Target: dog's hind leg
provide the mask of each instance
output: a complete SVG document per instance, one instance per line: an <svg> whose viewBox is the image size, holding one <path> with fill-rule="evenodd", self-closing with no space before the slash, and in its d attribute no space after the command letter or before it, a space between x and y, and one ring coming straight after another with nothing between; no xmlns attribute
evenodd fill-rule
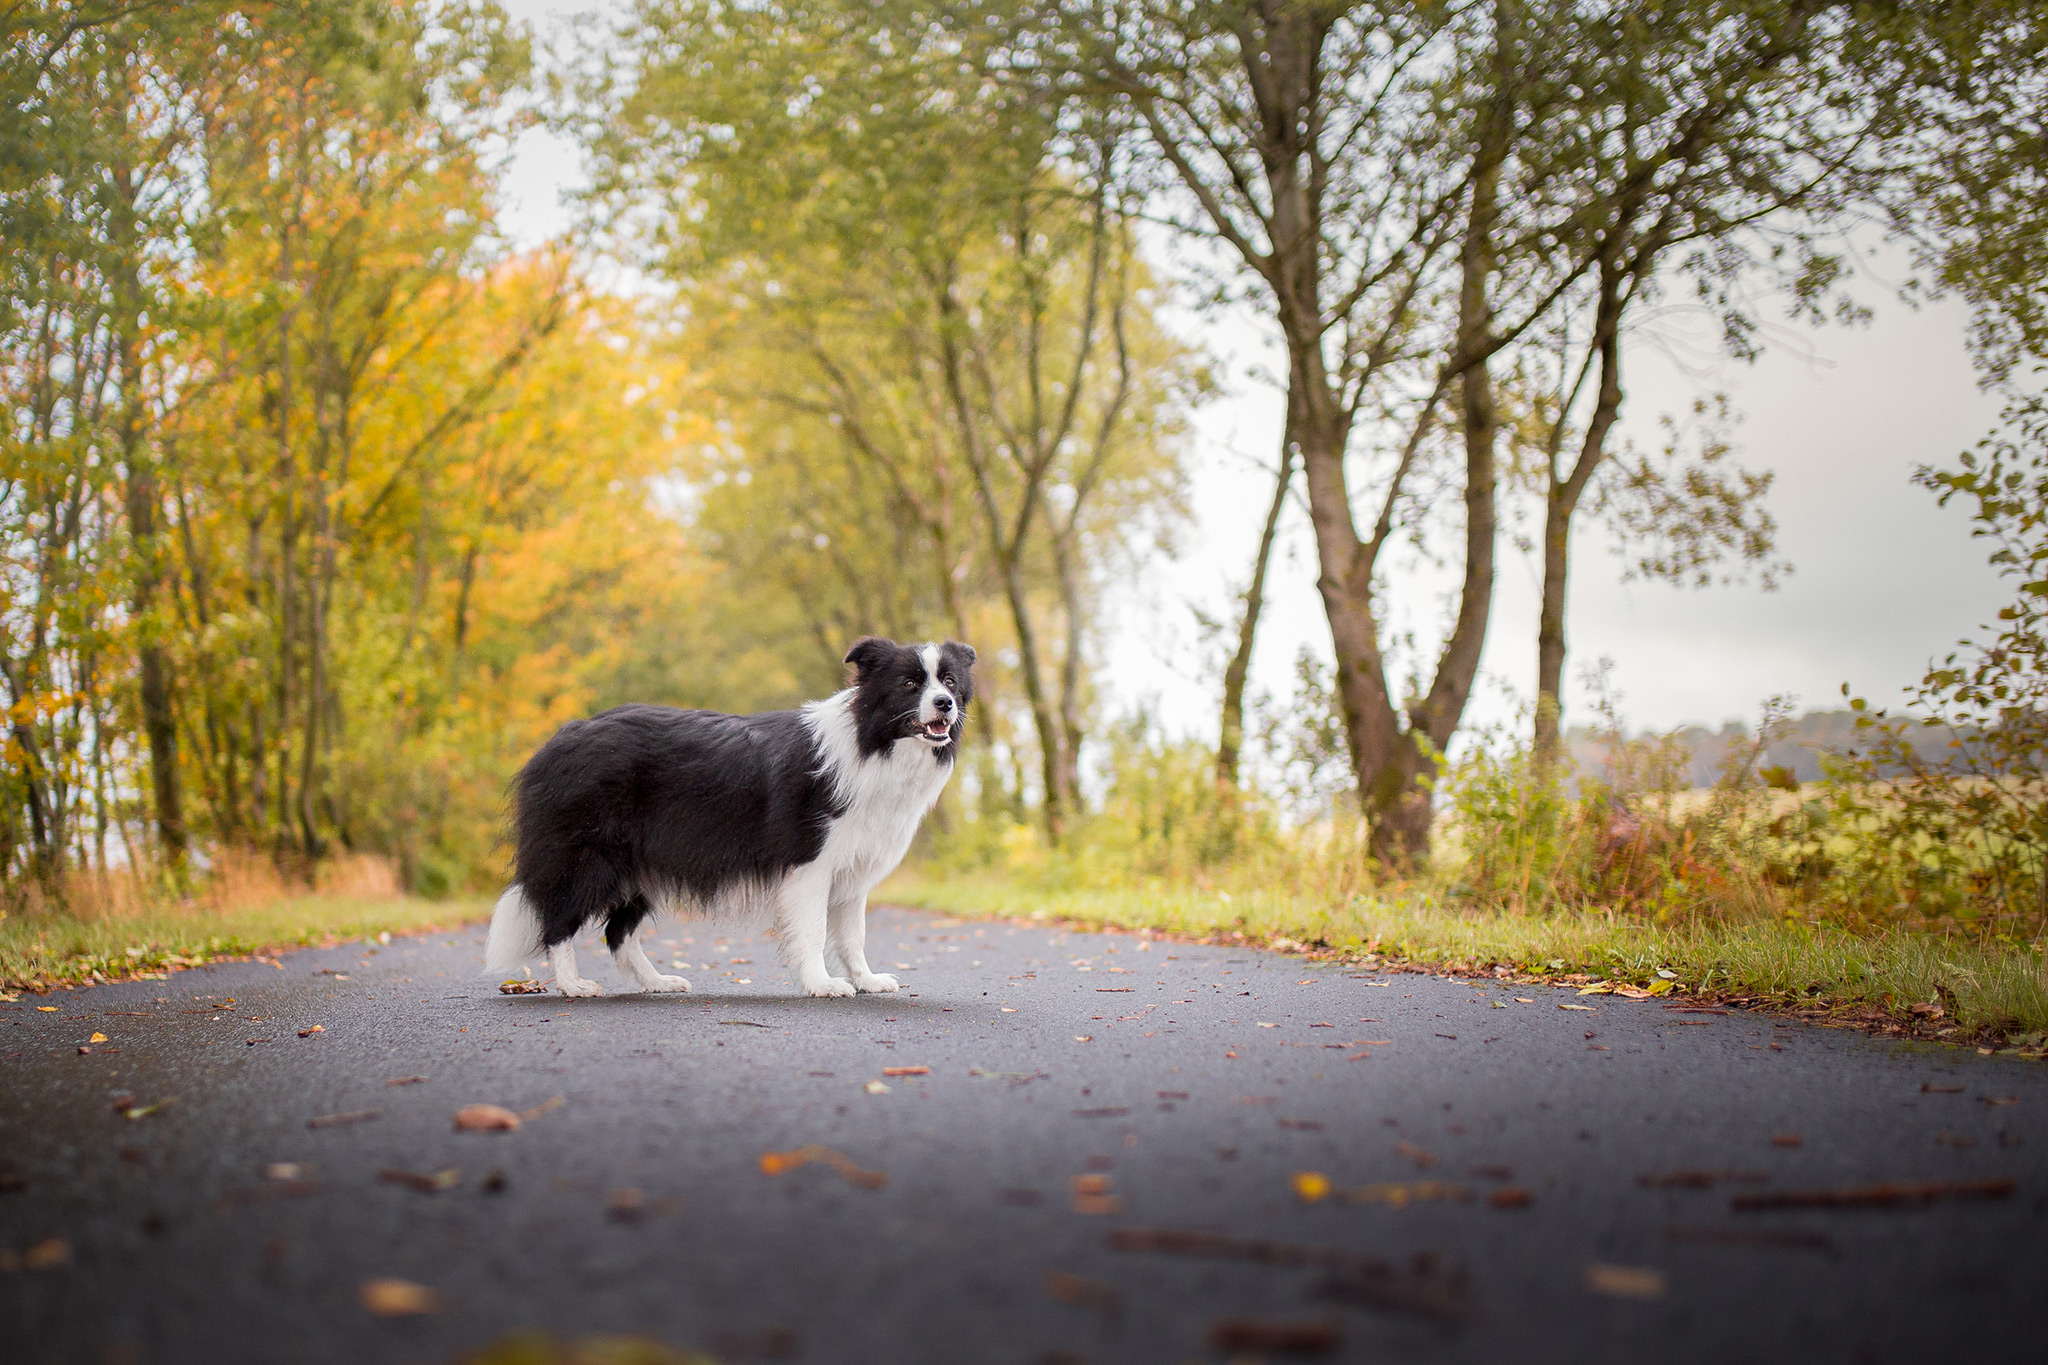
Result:
<svg viewBox="0 0 2048 1365"><path fill-rule="evenodd" d="M801 989L812 996L851 996L857 993L853 982L830 974L824 960L831 876L815 863L794 870L784 878L777 895L777 926L787 962L796 973Z"/></svg>
<svg viewBox="0 0 2048 1365"><path fill-rule="evenodd" d="M828 911L827 941L829 953L844 967L847 977L859 992L892 992L899 989L899 983L893 975L875 973L870 968L865 955L865 932L866 894L835 890Z"/></svg>
<svg viewBox="0 0 2048 1365"><path fill-rule="evenodd" d="M690 990L690 984L684 977L661 974L647 956L637 934L638 927L652 911L644 895L635 895L627 904L612 912L606 927L606 941L621 972L647 992L682 992Z"/></svg>

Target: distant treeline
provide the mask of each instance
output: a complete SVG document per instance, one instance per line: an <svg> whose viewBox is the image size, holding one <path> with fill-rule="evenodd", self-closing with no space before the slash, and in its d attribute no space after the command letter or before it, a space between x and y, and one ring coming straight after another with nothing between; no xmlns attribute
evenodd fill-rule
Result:
<svg viewBox="0 0 2048 1365"><path fill-rule="evenodd" d="M1824 756L1846 758L1871 752L1873 737L1868 729L1859 730L1854 710L1813 711L1774 727L1757 763L1759 770L1774 770L1772 775L1787 774L1799 783L1821 781L1826 775ZM1708 788L1724 778L1731 761L1744 762L1750 753L1755 731L1741 722L1729 721L1717 730L1697 725L1681 727L1658 737L1672 745L1680 756L1674 770L1682 788ZM1598 775L1610 765L1616 744L1614 734L1580 726L1566 731L1568 751L1577 770ZM1955 732L1939 724L1922 724L1906 727L1901 736L1926 764L1938 764L1949 755ZM1883 777L1904 776L1909 765L1894 758L1877 762L1876 774Z"/></svg>

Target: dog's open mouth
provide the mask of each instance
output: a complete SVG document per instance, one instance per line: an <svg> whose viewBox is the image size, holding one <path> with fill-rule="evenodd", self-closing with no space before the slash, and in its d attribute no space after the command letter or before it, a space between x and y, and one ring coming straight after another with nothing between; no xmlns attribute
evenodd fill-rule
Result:
<svg viewBox="0 0 2048 1365"><path fill-rule="evenodd" d="M925 723L917 730L921 737L942 743L951 739L951 724L947 719L939 718Z"/></svg>

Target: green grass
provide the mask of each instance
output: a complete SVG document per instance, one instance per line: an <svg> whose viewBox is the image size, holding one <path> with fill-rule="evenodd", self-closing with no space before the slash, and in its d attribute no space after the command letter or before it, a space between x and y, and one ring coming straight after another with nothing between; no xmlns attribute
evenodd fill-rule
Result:
<svg viewBox="0 0 2048 1365"><path fill-rule="evenodd" d="M0 913L0 983L10 990L154 973L225 957L237 957L342 939L427 930L475 921L489 915L490 902L474 899L434 901L404 896L366 897L306 894L223 908L193 906L153 908L125 915L82 918L53 913Z"/></svg>
<svg viewBox="0 0 2048 1365"><path fill-rule="evenodd" d="M1017 917L1132 930L1147 929L1194 938L1242 935L1245 940L1284 947L1322 944L1344 954L1460 971L1506 967L1520 974L1554 978L1574 975L1647 987L1662 980L1660 968L1690 991L1810 1007L1867 1019L1874 1011L1911 1024L1913 1004L1939 1007L1941 1016L1922 1022L1921 1033L1949 1030L1956 1039L1996 1036L2038 1050L2048 1032L2048 981L2040 948L1894 932L1869 937L1790 921L1663 926L1601 915L1515 916L1464 911L1414 899L1351 898L1340 905L1279 889L1222 891L1171 885L1112 889L1038 884L1027 875L953 874L913 869L898 873L876 898L967 917Z"/></svg>

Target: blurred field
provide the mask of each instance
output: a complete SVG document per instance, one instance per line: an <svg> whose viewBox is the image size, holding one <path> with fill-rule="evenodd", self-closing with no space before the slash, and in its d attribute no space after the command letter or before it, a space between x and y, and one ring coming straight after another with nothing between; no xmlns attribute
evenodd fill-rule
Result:
<svg viewBox="0 0 2048 1365"><path fill-rule="evenodd" d="M1425 896L1397 899L1360 893L1337 901L1281 886L1206 890L1164 883L1117 888L1048 885L1025 877L907 869L882 887L876 899L967 916L1018 917L1203 937L1238 934L1269 946L1280 940L1459 970L1501 966L1542 975L1582 974L1644 986L1659 982L1659 968L1694 990L1761 997L1787 1005L1824 1005L1834 1010L1873 1009L1909 1021L1917 1004L1953 1020L1958 1032L1992 1029L2038 1049L2048 1028L2048 977L2039 948L1905 931L1862 934L1790 920L1697 921L1661 925L1593 911L1524 915L1445 906Z"/></svg>
<svg viewBox="0 0 2048 1365"><path fill-rule="evenodd" d="M400 893L390 867L378 859L347 859L324 867L315 884L293 885L262 860L252 859L217 869L201 894L178 900L123 875L81 875L65 887L63 911L29 902L0 912L0 983L6 990L152 974L226 957L247 956L336 940L456 926L487 917L492 902L481 898L432 900Z"/></svg>

